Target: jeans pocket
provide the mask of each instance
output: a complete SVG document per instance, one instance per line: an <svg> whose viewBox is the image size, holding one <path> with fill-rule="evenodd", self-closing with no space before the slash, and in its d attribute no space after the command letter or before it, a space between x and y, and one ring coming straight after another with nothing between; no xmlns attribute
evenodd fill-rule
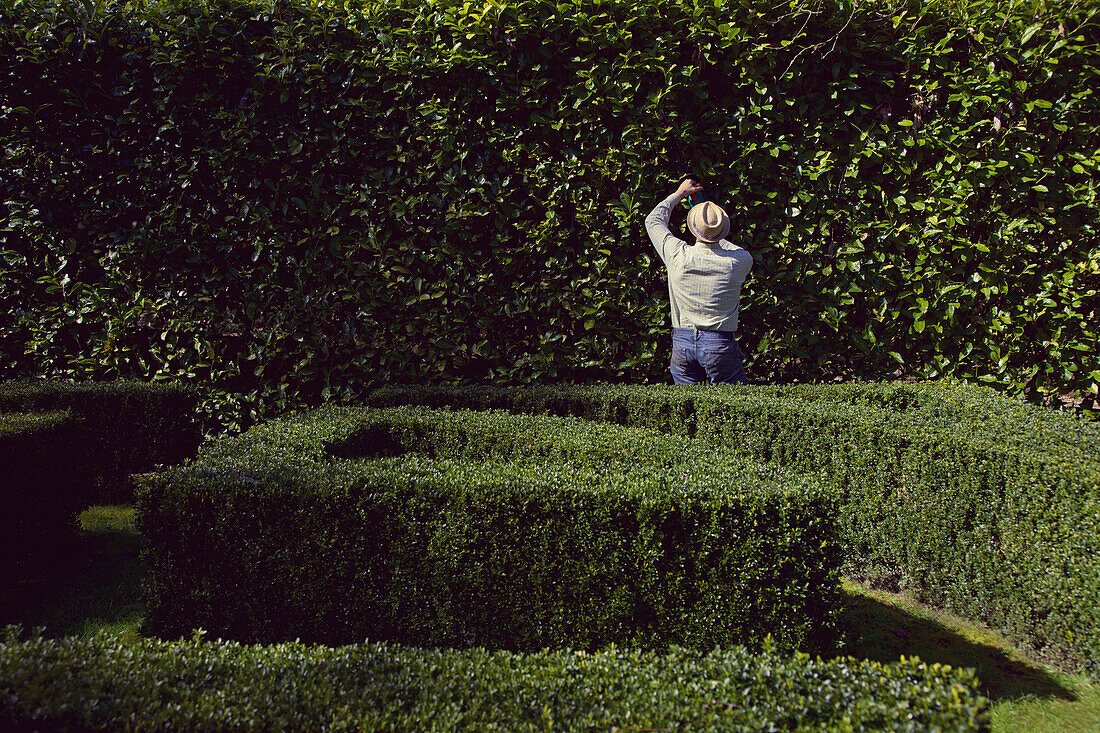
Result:
<svg viewBox="0 0 1100 733"><path fill-rule="evenodd" d="M711 380L715 382L727 383L743 381L744 377L742 360L742 356L738 347L731 341L706 346L702 358L702 364Z"/></svg>
<svg viewBox="0 0 1100 733"><path fill-rule="evenodd" d="M732 344L728 342L723 342L704 346L703 357L702 361L704 365L718 364L730 358L733 354Z"/></svg>
<svg viewBox="0 0 1100 733"><path fill-rule="evenodd" d="M681 347L673 347L670 364L670 372L674 383L682 385L700 383L705 377L704 371L698 363L694 361L693 356L688 349Z"/></svg>

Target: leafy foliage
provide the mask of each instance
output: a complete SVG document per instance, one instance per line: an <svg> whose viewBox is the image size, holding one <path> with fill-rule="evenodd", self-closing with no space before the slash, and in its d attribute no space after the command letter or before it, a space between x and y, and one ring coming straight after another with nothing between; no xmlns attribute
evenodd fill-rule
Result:
<svg viewBox="0 0 1100 733"><path fill-rule="evenodd" d="M320 730L472 731L500 728L511 730L606 730L625 727L737 731L781 730L894 731L933 730L963 732L989 730L988 701L979 695L973 671L907 660L889 664L848 659L828 661L767 650L754 654L739 648L706 653L675 649L659 654L610 648L593 654L560 650L521 655L501 652L418 649L376 643L332 648L293 643L251 647L232 642L140 640L131 647L108 637L85 639L22 638L11 629L0 643L0 723L18 730L47 727L51 730L232 730L251 731Z"/></svg>
<svg viewBox="0 0 1100 733"><path fill-rule="evenodd" d="M840 604L836 503L818 482L655 431L555 417L412 409L376 410L343 408L321 410L255 427L241 436L209 445L196 461L150 480L140 496L138 515L151 574L147 631L164 636L188 635L194 627L243 641L305 640L344 644L367 638L430 646L478 646L524 651L553 647L594 649L610 643L659 648L677 644L703 649L738 644L758 646L769 637L780 647L835 651Z"/></svg>
<svg viewBox="0 0 1100 733"><path fill-rule="evenodd" d="M436 407L471 407L570 415L656 429L781 465L784 469L816 476L835 488L846 573L889 585L906 585L930 601L983 621L1061 666L1096 675L1100 649L1097 601L1100 595L1100 425L1008 399L990 389L944 381L917 385L866 384L698 388L614 386L515 388L386 388L370 396L373 405L427 404Z"/></svg>
<svg viewBox="0 0 1100 733"><path fill-rule="evenodd" d="M291 406L360 395L381 382L436 381L661 380L667 339L663 274L645 239L641 219L683 169L696 169L734 218L734 239L752 251L757 264L743 294L741 339L757 380L953 375L1018 391L1097 393L1100 374L1096 124L1099 119L1096 10L1088 3L895 2L870 4L811 0L777 9L764 2L664 3L656 0L300 3L233 0L71 3L59 0L1 0L0 16L0 139L6 176L0 186L0 310L0 376L172 377L214 384L206 406L213 424L237 428Z"/></svg>

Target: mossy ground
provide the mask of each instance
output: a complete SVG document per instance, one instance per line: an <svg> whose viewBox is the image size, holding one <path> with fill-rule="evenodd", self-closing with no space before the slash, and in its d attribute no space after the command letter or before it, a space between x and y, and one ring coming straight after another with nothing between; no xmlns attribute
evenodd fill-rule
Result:
<svg viewBox="0 0 1100 733"><path fill-rule="evenodd" d="M975 668L983 683L983 693L993 701L993 733L1089 733L1100 730L1100 685L1081 676L1063 674L1028 657L996 632L946 612L924 606L909 596L873 590L847 581L843 587L848 600L845 625L851 632L846 654L885 662L915 655L928 662ZM143 540L134 528L132 506L121 505L93 507L80 514L81 533L67 562L51 569L2 598L5 617L0 623L18 623L27 628L44 627L48 635L84 635L107 630L125 639L136 637L143 613L141 547Z"/></svg>

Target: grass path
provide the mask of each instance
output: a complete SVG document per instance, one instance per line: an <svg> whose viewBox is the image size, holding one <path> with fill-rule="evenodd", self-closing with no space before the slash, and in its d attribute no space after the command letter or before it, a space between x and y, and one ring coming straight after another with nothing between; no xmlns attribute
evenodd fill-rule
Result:
<svg viewBox="0 0 1100 733"><path fill-rule="evenodd" d="M982 682L983 693L992 701L993 733L1100 733L1100 686L1083 676L1065 674L1029 658L998 633L958 616L921 605L905 595L882 592L845 582L844 589L849 599L847 626L854 630L849 654L881 661L895 660L902 656L918 656L924 661L974 668Z"/></svg>
<svg viewBox="0 0 1100 733"><path fill-rule="evenodd" d="M67 562L52 567L32 584L26 582L0 601L5 616L0 624L19 623L27 629L43 627L49 636L86 635L105 630L136 637L144 611L142 587L145 572L140 556L143 540L134 527L133 508L128 505L94 507L81 514L81 536Z"/></svg>
<svg viewBox="0 0 1100 733"><path fill-rule="evenodd" d="M1066 675L1028 658L995 632L951 614L929 608L905 596L876 591L846 581L843 589L848 597L847 625L852 631L848 654L882 661L896 660L901 656L917 656L928 662L975 668L983 684L983 693L993 701L993 733L1097 733L1100 729L1100 686L1082 676ZM126 638L136 638L143 613L141 585L145 573L140 560L142 539L134 529L132 507L124 506L92 507L81 515L82 536L69 562L0 601L0 624L19 623L27 628L44 627L49 635L84 635L106 630Z"/></svg>

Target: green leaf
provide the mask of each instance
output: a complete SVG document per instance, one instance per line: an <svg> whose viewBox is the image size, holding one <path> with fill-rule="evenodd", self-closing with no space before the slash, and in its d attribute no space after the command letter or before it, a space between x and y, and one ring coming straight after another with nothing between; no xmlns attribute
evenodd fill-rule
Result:
<svg viewBox="0 0 1100 733"><path fill-rule="evenodd" d="M1041 29L1043 24L1041 23L1036 23L1028 27L1022 34L1020 44L1021 46L1026 45L1029 40L1033 37L1035 33Z"/></svg>

